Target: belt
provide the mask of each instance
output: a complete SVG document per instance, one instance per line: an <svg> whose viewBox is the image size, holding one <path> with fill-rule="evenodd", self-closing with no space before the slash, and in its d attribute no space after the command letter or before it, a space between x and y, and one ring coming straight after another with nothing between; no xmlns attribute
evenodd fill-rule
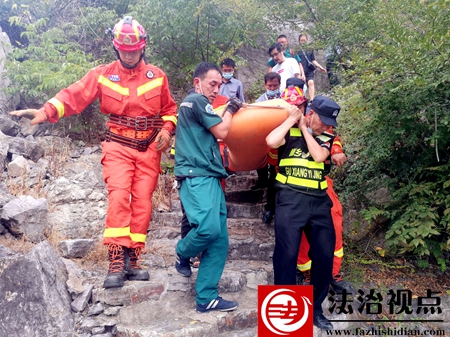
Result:
<svg viewBox="0 0 450 337"><path fill-rule="evenodd" d="M155 128L153 131L148 131L149 135L144 139L136 139L130 138L114 133L109 129L106 134L105 141L109 142L111 141L116 142L120 144L137 150L140 152L145 152L149 146L155 139L160 130ZM135 131L133 130L127 130L130 131Z"/></svg>
<svg viewBox="0 0 450 337"><path fill-rule="evenodd" d="M165 121L161 118L157 117L143 116L131 117L124 115L120 115L110 114L110 118L109 122L116 125L129 128L133 128L140 131L157 128L161 128Z"/></svg>
<svg viewBox="0 0 450 337"><path fill-rule="evenodd" d="M129 129L119 129L112 127L110 127L109 131L114 134L133 139L143 139L147 138L151 134L151 130L140 131Z"/></svg>

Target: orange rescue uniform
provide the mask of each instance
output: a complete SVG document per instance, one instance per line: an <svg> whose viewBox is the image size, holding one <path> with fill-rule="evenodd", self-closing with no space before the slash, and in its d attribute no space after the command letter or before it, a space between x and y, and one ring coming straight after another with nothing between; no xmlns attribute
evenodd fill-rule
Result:
<svg viewBox="0 0 450 337"><path fill-rule="evenodd" d="M55 123L61 118L80 113L97 98L100 100L100 111L104 114L110 114L129 117L130 123L122 126L108 121L107 124L112 132L129 138L140 139L147 137L153 130L150 125L151 117L163 118L163 127L170 135L176 126L176 105L170 93L167 77L163 71L157 67L141 61L134 69L126 69L118 60L110 64L99 66L90 70L83 78L58 93L41 108L50 122ZM161 152L156 152L156 143L150 144L146 151L141 152L113 141L104 141L102 145L103 178L107 186L108 194L108 207L104 235L104 245L113 243L130 248L144 247L151 216L152 208L151 197L157 185L160 170ZM139 126L134 125L138 116ZM149 121L147 128L147 117Z"/></svg>

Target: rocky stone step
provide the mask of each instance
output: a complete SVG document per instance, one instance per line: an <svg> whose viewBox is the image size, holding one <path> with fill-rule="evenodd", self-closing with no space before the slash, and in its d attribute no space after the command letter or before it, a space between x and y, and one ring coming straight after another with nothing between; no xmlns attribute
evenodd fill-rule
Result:
<svg viewBox="0 0 450 337"><path fill-rule="evenodd" d="M198 313L195 309L195 292L196 270L190 278L186 278L178 274L174 267L162 268L150 268L151 280L146 282L126 281L124 288L110 289L104 289L97 284L92 293L91 303L84 316L79 316L77 323L79 336L89 336L94 335L124 337L201 337L205 336L232 337L257 337L258 311L258 285L273 284L273 273L271 263L256 261L242 261L236 260L227 262L225 269L219 284L219 293L224 299L237 301L240 305L236 310L227 313L215 311L204 313ZM323 332L314 327L314 337L320 337L324 336ZM323 308L328 308L330 304L327 300ZM339 324L339 328L346 328Z"/></svg>
<svg viewBox="0 0 450 337"><path fill-rule="evenodd" d="M230 202L239 203L264 203L266 199L266 189L259 190L255 191L247 189L246 190L242 190L228 191L225 192L225 198L228 204Z"/></svg>
<svg viewBox="0 0 450 337"><path fill-rule="evenodd" d="M227 220L229 231L233 229L242 227L253 228L253 230L257 230L260 228L273 227L272 225L265 225L261 220L264 208L260 204L259 206L253 205L253 207L249 207L249 204L245 204L241 205L237 204L232 204L233 206L232 212L239 214L251 213L255 216L251 217L240 216L238 217L228 217ZM174 211L170 212L153 212L152 219L150 224L149 231L154 231L155 229L159 229L163 227L169 227L178 230L180 230L182 215L181 211Z"/></svg>
<svg viewBox="0 0 450 337"><path fill-rule="evenodd" d="M264 203L258 203L239 201L240 202L227 201L227 218L261 218L264 211ZM154 211L152 215L152 221L159 221L163 218L169 218L167 219L163 219L167 222L176 223L177 221L181 221L182 216L180 200L173 200L170 210L162 211Z"/></svg>
<svg viewBox="0 0 450 337"><path fill-rule="evenodd" d="M247 218L254 219L252 218L261 219L264 211L264 205L261 203L243 203L227 202L227 215L228 219L233 218Z"/></svg>
<svg viewBox="0 0 450 337"><path fill-rule="evenodd" d="M257 261L228 261L219 284L219 294L229 300L235 300L239 302L239 307L234 311L229 313L215 312L199 314L195 311L195 285L197 273L195 268L192 276L188 278L184 277L177 273L174 267L162 268L149 268L151 278L148 282L126 281L123 288L103 289L99 281L92 293L92 304L87 310L87 317L81 317L77 323L80 332L87 334L94 333L109 333L118 337L185 336L256 336L257 314L257 285L273 283L272 263Z"/></svg>
<svg viewBox="0 0 450 337"><path fill-rule="evenodd" d="M229 247L228 258L232 259L255 260L260 260L269 261L272 255L274 247L274 226L264 224L261 220L255 219L243 219L228 219L229 237ZM164 267L175 262L175 247L180 237L180 222L173 226L171 221L170 226L159 225L160 223L153 223L153 225L148 233L147 248L147 252L144 258L145 261L147 255L152 254L151 265Z"/></svg>
<svg viewBox="0 0 450 337"><path fill-rule="evenodd" d="M226 180L225 192L248 190L250 190L250 188L256 184L257 178L256 171L252 171L248 172L239 172L238 174L229 176Z"/></svg>

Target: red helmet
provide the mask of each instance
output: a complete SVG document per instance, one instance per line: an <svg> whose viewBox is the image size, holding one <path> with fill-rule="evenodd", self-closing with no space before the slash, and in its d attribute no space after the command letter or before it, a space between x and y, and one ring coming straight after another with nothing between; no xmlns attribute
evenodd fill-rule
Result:
<svg viewBox="0 0 450 337"><path fill-rule="evenodd" d="M121 20L114 26L113 32L113 44L115 48L122 51L131 52L140 50L144 48L146 44L147 35L142 25L137 21L130 16L126 16L125 18Z"/></svg>
<svg viewBox="0 0 450 337"><path fill-rule="evenodd" d="M283 94L282 97L285 101L292 105L300 105L306 102L307 102L307 100L304 94L302 89L297 86L291 85L285 89Z"/></svg>

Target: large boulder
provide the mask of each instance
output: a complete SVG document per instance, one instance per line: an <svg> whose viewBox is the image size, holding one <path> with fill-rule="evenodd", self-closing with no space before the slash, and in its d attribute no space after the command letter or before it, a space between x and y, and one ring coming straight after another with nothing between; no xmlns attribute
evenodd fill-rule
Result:
<svg viewBox="0 0 450 337"><path fill-rule="evenodd" d="M44 233L48 226L48 220L47 216L48 212L48 207L47 200L44 198L36 199L30 196L20 196L4 205L1 215L1 222L13 235L20 236L25 235L30 240L34 242L41 242L44 238Z"/></svg>
<svg viewBox="0 0 450 337"><path fill-rule="evenodd" d="M6 33L4 33L0 26L0 88L6 88L10 85L10 81L4 74L4 64L8 54L11 49L11 45L10 40ZM9 111L13 110L19 101L18 97L13 97L7 94L2 90L0 90L0 115L6 115Z"/></svg>
<svg viewBox="0 0 450 337"><path fill-rule="evenodd" d="M48 242L44 241L33 248L27 255L19 257L0 272L0 297L0 315L1 319L0 330L0 336L22 337L72 336L74 328L74 320L71 310L71 297L66 289L67 271L64 263L57 253Z"/></svg>

